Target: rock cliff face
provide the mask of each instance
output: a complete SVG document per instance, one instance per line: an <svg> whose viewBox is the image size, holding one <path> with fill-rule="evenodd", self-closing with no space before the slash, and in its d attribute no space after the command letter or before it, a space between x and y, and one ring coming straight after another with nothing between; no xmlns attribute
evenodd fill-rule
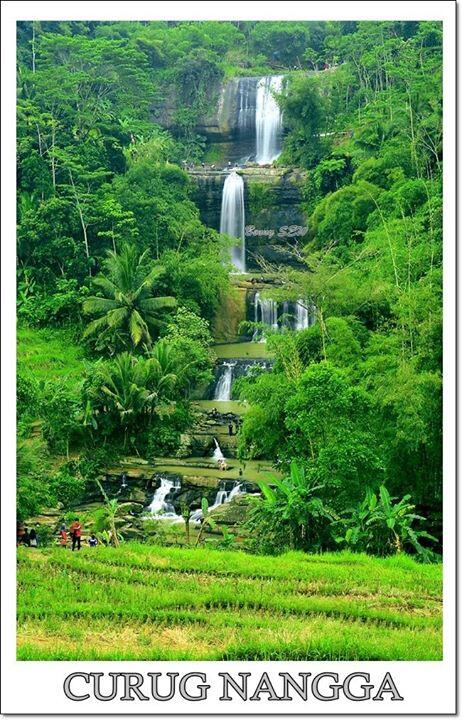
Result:
<svg viewBox="0 0 462 720"><path fill-rule="evenodd" d="M233 163L244 161L255 153L255 114L257 85L260 77L242 77L231 79L223 83L215 83L209 88L208 97L209 101L208 105L209 109L199 120L196 129L198 133L206 137L208 143L216 144L220 146L216 151L220 156ZM166 128L175 131L175 116L178 109L178 103L172 90L163 103L152 107L151 112L152 119Z"/></svg>
<svg viewBox="0 0 462 720"><path fill-rule="evenodd" d="M303 239L307 231L301 205L301 186L305 179L304 171L295 169L248 166L239 170L244 180L245 214L245 232L247 265L248 269L257 268L257 256L261 256L267 260L277 262L287 262L287 257L281 254L281 247ZM199 208L203 222L209 226L219 230L223 186L226 174L219 170L203 168L189 171L194 184L193 198Z"/></svg>

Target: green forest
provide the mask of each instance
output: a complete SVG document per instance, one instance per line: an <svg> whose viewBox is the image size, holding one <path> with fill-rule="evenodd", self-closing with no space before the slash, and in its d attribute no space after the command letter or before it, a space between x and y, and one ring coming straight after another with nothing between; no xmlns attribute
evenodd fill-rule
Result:
<svg viewBox="0 0 462 720"><path fill-rule="evenodd" d="M380 568L414 571L423 583L438 587L443 543L442 510L442 24L438 22L249 22L17 22L17 528L36 528L41 562L47 573L32 594L36 607L54 605L45 579L62 574L62 563L77 563L74 571L124 584L151 550L176 572L175 556L206 573L207 563L252 563L277 578L284 557L308 580L320 553L326 556L326 579L315 592L346 592L345 607L334 611L331 632L308 656L317 659L414 659L418 620L439 628L436 603L427 608L424 598L409 599L409 624L395 654L381 655L373 635L358 651L343 651L334 623L358 621L353 579L335 575L337 560L370 568L374 591L385 596L398 638L400 601L412 593L412 583L389 597L389 586L380 587ZM77 519L101 547L62 560L58 530ZM227 177L241 184L244 231L232 232L224 220ZM43 658L32 640L32 605L21 609L22 659ZM275 649L254 647L238 650L233 636L222 658L272 659ZM259 160L258 143L266 132L280 132L278 152ZM21 547L19 583L28 589L37 566ZM275 659L303 657L302 629L289 649ZM438 658L438 631L428 635L427 659ZM293 227L297 237L271 236L266 228ZM64 652L50 651L52 659L73 658L71 637ZM181 624L196 621L166 616L151 622ZM181 640L175 657L194 660ZM244 606L250 614L255 590L249 586ZM143 657L143 642L138 638L133 657ZM98 649L90 658L104 658L113 650ZM246 232L249 222L259 229L253 238ZM156 646L146 658L167 652ZM218 659L204 647L200 657ZM183 601L171 600L178 615ZM304 611L297 604L295 626ZM232 264L237 251L244 265Z"/></svg>

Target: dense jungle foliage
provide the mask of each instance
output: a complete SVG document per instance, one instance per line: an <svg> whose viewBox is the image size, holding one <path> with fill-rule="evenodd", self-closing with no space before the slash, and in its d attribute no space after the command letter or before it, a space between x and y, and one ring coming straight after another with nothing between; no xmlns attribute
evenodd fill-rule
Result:
<svg viewBox="0 0 462 720"><path fill-rule="evenodd" d="M284 288L273 292L275 299L301 298L316 310L316 324L300 332L287 331L267 338L276 360L272 372L255 373L236 383L236 393L251 404L239 434L239 457L274 461L288 479L265 490L250 516L257 550L349 548L383 554L404 548L429 556L429 549L441 551L442 448L442 26L435 22L19 22L18 27L18 381L18 516L22 519L55 502L70 504L85 493L85 485L103 459L131 451L146 457L171 454L192 422L191 396L213 377L213 320L223 298L230 292L227 239L201 222L184 165L203 161L206 141L197 131L198 119L216 99L217 86L226 77L279 73L288 76L280 101L286 132L278 165L304 168L303 207L309 231L299 246L286 249L300 265L273 268ZM152 117L173 95L181 100L171 133L161 128ZM51 358L44 371L26 352L31 336ZM54 363L62 349L51 350L58 331L66 336L64 356ZM71 372L62 378L58 367L68 364ZM56 456L70 460L56 470Z"/></svg>

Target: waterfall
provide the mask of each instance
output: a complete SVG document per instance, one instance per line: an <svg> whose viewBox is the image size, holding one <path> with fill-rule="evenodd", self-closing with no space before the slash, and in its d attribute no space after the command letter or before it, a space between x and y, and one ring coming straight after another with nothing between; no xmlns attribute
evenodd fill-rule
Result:
<svg viewBox="0 0 462 720"><path fill-rule="evenodd" d="M245 221L244 196L244 183L242 178L238 173L233 170L226 178L223 188L220 222L220 232L239 240L231 249L231 260L238 271L245 272L246 265L245 260L245 235L244 231Z"/></svg>
<svg viewBox="0 0 462 720"><path fill-rule="evenodd" d="M239 78L238 83L238 108L237 125L239 133L245 133L248 131L253 129L255 121L255 78Z"/></svg>
<svg viewBox="0 0 462 720"><path fill-rule="evenodd" d="M224 456L219 445L218 441L214 438L215 449L213 453L213 457L216 462L220 461L221 460L225 460Z"/></svg>
<svg viewBox="0 0 462 720"><path fill-rule="evenodd" d="M291 328L290 315L290 304L288 301L284 301L283 304L283 309L282 313L283 317L283 326L287 328Z"/></svg>
<svg viewBox="0 0 462 720"><path fill-rule="evenodd" d="M303 301L299 299L296 303L296 319L295 328L298 332L298 330L302 330L308 327L308 308L304 306Z"/></svg>
<svg viewBox="0 0 462 720"><path fill-rule="evenodd" d="M170 493L173 489L179 489L181 486L180 481L173 479L161 476L161 483L155 492L149 509L153 518L160 519L178 519L173 504L167 500Z"/></svg>
<svg viewBox="0 0 462 720"><path fill-rule="evenodd" d="M214 399L220 401L229 401L231 398L231 392L233 377L233 370L236 364L237 363L223 363L221 373L217 382L214 394Z"/></svg>
<svg viewBox="0 0 462 720"><path fill-rule="evenodd" d="M226 481L220 480L219 487L213 503L208 510L212 510L219 506L230 502L236 495L245 493L245 489L243 484L236 481L235 482L231 490L226 490ZM203 514L201 509L198 509L191 513L190 520L191 523L198 523L203 518Z"/></svg>
<svg viewBox="0 0 462 720"><path fill-rule="evenodd" d="M260 323L274 330L278 330L278 306L276 301L266 298L261 298L260 293L256 291L254 299L254 319L255 323ZM253 340L259 339L260 330L256 329L254 333Z"/></svg>
<svg viewBox="0 0 462 720"><path fill-rule="evenodd" d="M227 496L226 500L223 502L228 502L232 500L236 495L245 493L245 489L244 489L242 484L237 482Z"/></svg>
<svg viewBox="0 0 462 720"><path fill-rule="evenodd" d="M296 302L295 309L296 314L295 323L295 330L302 330L312 326L315 321L315 315L314 311L315 309L313 305L307 305L306 301L300 299Z"/></svg>
<svg viewBox="0 0 462 720"><path fill-rule="evenodd" d="M258 291L255 295L255 322L260 322L274 329L278 329L277 308L278 310L277 302L268 298L261 298L260 294Z"/></svg>
<svg viewBox="0 0 462 720"><path fill-rule="evenodd" d="M267 76L259 79L257 87L255 119L256 129L256 162L261 165L270 164L280 155L282 147L282 116L281 111L273 93L280 93L282 86L283 76Z"/></svg>

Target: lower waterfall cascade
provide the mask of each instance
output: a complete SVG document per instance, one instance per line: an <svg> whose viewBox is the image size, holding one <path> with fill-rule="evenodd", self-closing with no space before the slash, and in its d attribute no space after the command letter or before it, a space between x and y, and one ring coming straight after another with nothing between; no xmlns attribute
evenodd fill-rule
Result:
<svg viewBox="0 0 462 720"><path fill-rule="evenodd" d="M180 488L181 484L179 480L166 477L161 477L161 484L156 490L149 508L152 517L156 519L178 519L175 509L172 503L168 501L168 497L173 490Z"/></svg>
<svg viewBox="0 0 462 720"><path fill-rule="evenodd" d="M268 298L262 298L260 293L256 292L253 299L254 309L254 316L253 320L255 324L263 325L274 332L278 331L283 327L298 331L306 329L312 326L315 322L315 309L312 304L300 299L295 302L285 301L280 306L276 300ZM254 331L252 340L257 341L265 341L265 335L264 330L257 327Z"/></svg>
<svg viewBox="0 0 462 720"><path fill-rule="evenodd" d="M245 489L243 483L235 481L231 490L226 490L226 484L230 481L221 480L214 502L209 508L210 511L221 505L228 503L236 496L240 494L245 494ZM190 514L190 522L195 523L199 523L203 516L202 510L199 509Z"/></svg>
<svg viewBox="0 0 462 720"><path fill-rule="evenodd" d="M219 377L215 388L214 399L220 401L229 401L231 398L231 391L233 379L233 371L236 365L236 362L225 362L222 367L222 371Z"/></svg>

